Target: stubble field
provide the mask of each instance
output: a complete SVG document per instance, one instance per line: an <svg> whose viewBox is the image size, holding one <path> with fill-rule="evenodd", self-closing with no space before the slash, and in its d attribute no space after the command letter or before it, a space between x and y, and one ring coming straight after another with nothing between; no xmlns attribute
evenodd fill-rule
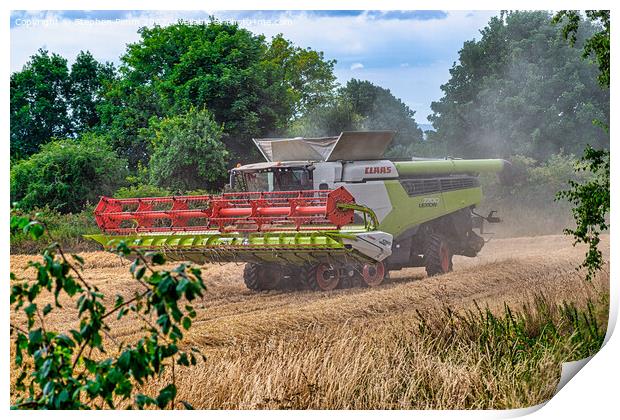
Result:
<svg viewBox="0 0 620 420"><path fill-rule="evenodd" d="M359 288L320 293L311 291L254 293L247 290L242 281L243 265L204 265L202 273L208 288L205 298L196 304L198 315L186 336L185 345L199 347L208 358L195 367L175 371L180 398L201 409L304 408L326 409L435 408L517 408L541 403L551 397L560 376L560 361L583 356L583 344L574 338L578 328L567 317L567 302L587 314L587 301L593 302L590 311L602 330L606 329L606 303L609 287L608 269L589 283L583 280L583 272L575 271L585 252L584 247L573 247L570 238L558 235L490 240L477 258L454 257L454 272L427 279L423 269L408 269L391 273L391 281L377 288ZM128 273L129 262L104 252L81 253L85 260L85 278L113 299L116 294L131 296L138 286ZM142 322L128 318L114 324L108 341L110 347L138 336ZM76 311L66 304L64 310L51 312L48 328L66 330L77 325ZM34 271L22 269L33 256L12 255L10 269L23 279L33 278ZM501 318L506 316L506 305L524 321L522 327L502 329ZM167 374L139 390L154 393L171 379ZM550 323L557 328L557 338L537 339ZM609 239L605 236L602 246L608 262ZM12 323L24 321L12 314Z"/></svg>

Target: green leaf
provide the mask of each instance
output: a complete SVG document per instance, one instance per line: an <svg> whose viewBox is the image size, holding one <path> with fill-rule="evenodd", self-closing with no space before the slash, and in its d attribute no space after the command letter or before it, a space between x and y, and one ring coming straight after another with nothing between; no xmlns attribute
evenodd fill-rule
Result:
<svg viewBox="0 0 620 420"><path fill-rule="evenodd" d="M38 374L43 378L47 378L49 374L51 367L52 367L53 359L49 359L45 360L45 361L39 370Z"/></svg>
<svg viewBox="0 0 620 420"><path fill-rule="evenodd" d="M24 311L29 317L34 315L33 314L36 312L37 308L37 305L34 303L32 303L25 307Z"/></svg>
<svg viewBox="0 0 620 420"><path fill-rule="evenodd" d="M143 408L148 405L156 405L157 403L154 399L143 394L138 394L135 396L135 400L136 404L139 408Z"/></svg>
<svg viewBox="0 0 620 420"><path fill-rule="evenodd" d="M135 278L139 280L143 277L146 271L146 267L144 266L139 269L138 270L135 274Z"/></svg>
<svg viewBox="0 0 620 420"><path fill-rule="evenodd" d="M55 339L57 343L70 348L75 346L75 342L69 337L65 334L59 334L55 336Z"/></svg>
<svg viewBox="0 0 620 420"><path fill-rule="evenodd" d="M76 254L72 254L72 257L77 261L78 261L79 264L83 265L84 263L84 259L80 256Z"/></svg>
<svg viewBox="0 0 620 420"><path fill-rule="evenodd" d="M29 233L32 238L36 240L37 240L43 235L45 231L44 227L40 222L36 221L31 221L24 229L24 233Z"/></svg>
<svg viewBox="0 0 620 420"><path fill-rule="evenodd" d="M177 363L182 366L189 366L190 364L187 354L188 353L181 353L179 356L178 360L177 358Z"/></svg>
<svg viewBox="0 0 620 420"><path fill-rule="evenodd" d="M118 367L124 371L130 370L129 369L131 365L131 355L132 351L130 350L125 350L119 357L117 361Z"/></svg>
<svg viewBox="0 0 620 420"><path fill-rule="evenodd" d="M163 254L161 253L155 253L152 257L152 263L157 265L161 265L165 263L165 258Z"/></svg>
<svg viewBox="0 0 620 420"><path fill-rule="evenodd" d="M56 399L55 405L57 409L63 408L63 404L69 400L69 393L67 389L65 387L60 393Z"/></svg>
<svg viewBox="0 0 620 420"><path fill-rule="evenodd" d="M163 388L156 399L157 406L161 409L165 408L175 397L177 392L176 386L174 384L170 384Z"/></svg>

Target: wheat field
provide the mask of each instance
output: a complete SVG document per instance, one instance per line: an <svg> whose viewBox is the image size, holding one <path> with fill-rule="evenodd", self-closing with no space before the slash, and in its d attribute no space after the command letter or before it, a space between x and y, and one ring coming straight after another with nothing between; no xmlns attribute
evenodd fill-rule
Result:
<svg viewBox="0 0 620 420"><path fill-rule="evenodd" d="M481 307L500 314L506 304L515 309L523 308L533 320L537 315L534 303L542 297L552 309L566 301L585 308L587 300L597 301L609 291L608 267L590 283L583 281L583 273L575 269L583 257L586 248L573 246L570 238L559 235L491 240L477 258L454 257L454 272L431 278L426 277L423 269L406 269L392 273L389 282L377 288L357 288L330 292L292 291L249 292L242 283L242 264L206 265L202 267L207 289L206 297L195 304L198 314L184 341L185 345L199 347L208 359L195 367L176 370L179 398L200 409L310 408L315 409L420 409L517 408L541 403L550 398L559 380L560 369L559 358L570 358L570 348L542 348L535 358L509 364L495 357L494 350L478 346L465 328L455 330L451 320L447 323L446 310L460 314ZM128 271L129 262L104 252L81 253L85 260L84 277L104 292L111 302L116 294L131 296L137 288ZM134 319L127 318L114 323L106 344L113 348L138 336L142 324ZM77 324L77 311L65 304L65 310L51 312L47 327L65 331ZM10 269L23 279L33 278L35 273L23 268L34 256L12 255ZM169 374L139 389L152 394L171 380ZM602 244L607 262L609 253L609 237L603 237ZM24 322L19 316L12 314L12 322ZM420 328L422 319L429 330Z"/></svg>

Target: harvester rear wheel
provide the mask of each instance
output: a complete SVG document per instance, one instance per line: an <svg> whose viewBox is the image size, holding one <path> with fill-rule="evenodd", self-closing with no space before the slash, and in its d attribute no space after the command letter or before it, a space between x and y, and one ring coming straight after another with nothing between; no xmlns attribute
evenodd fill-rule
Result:
<svg viewBox="0 0 620 420"><path fill-rule="evenodd" d="M280 286L282 275L280 267L274 264L264 264L246 263L244 270L244 281L248 289L256 291L269 290L278 288Z"/></svg>
<svg viewBox="0 0 620 420"><path fill-rule="evenodd" d="M453 267L452 260L453 255L449 245L444 236L439 234L432 234L429 238L427 242L424 256L426 272L428 276L433 276L446 273L452 271Z"/></svg>
<svg viewBox="0 0 620 420"><path fill-rule="evenodd" d="M311 290L320 291L330 291L335 289L338 285L340 281L340 277L338 267L323 263L305 267L302 271L303 281Z"/></svg>

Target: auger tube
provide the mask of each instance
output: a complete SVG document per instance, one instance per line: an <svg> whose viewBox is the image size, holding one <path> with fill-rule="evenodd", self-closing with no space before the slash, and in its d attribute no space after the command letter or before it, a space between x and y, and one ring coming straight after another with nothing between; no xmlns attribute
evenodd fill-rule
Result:
<svg viewBox="0 0 620 420"><path fill-rule="evenodd" d="M407 161L393 162L400 176L435 175L446 175L468 173L496 173L501 172L507 165L507 161L500 159L473 159L469 160L449 159L444 160L414 161Z"/></svg>

